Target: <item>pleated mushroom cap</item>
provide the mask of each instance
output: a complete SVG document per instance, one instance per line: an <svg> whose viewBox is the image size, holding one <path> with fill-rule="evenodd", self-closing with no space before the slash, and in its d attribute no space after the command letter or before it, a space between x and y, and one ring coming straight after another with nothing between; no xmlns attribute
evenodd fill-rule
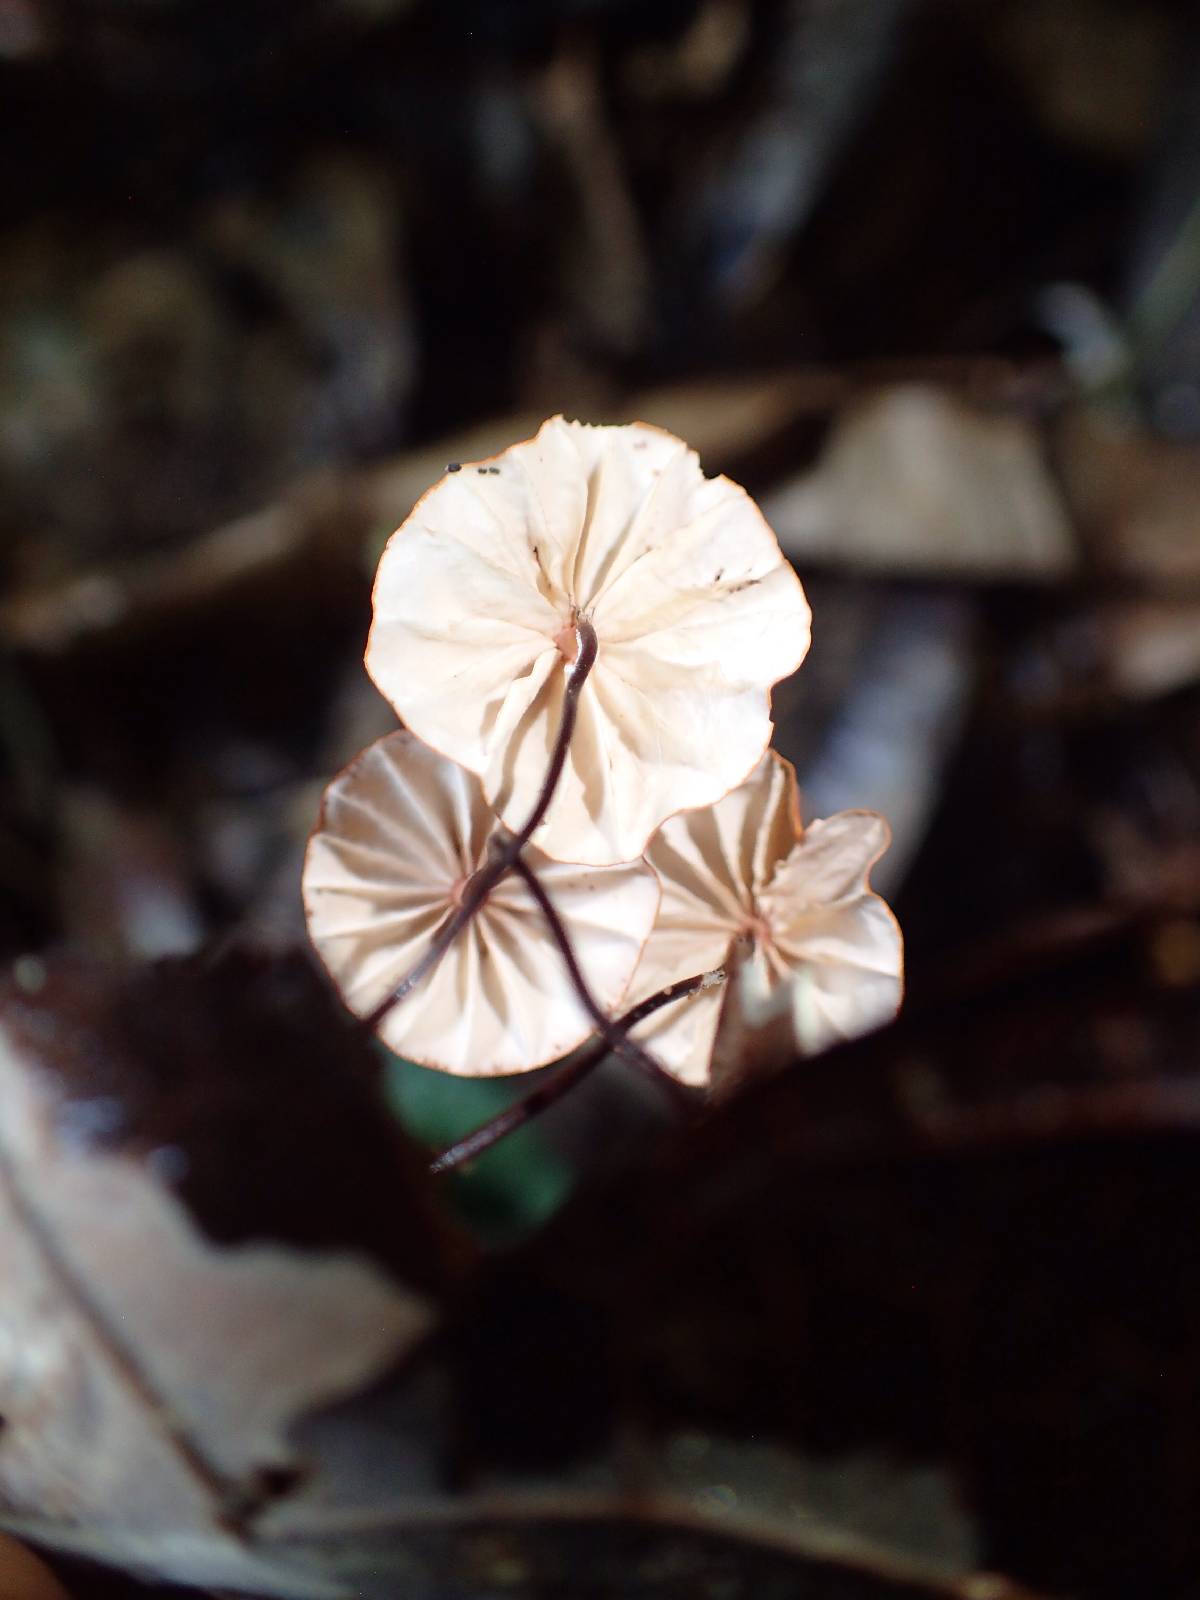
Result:
<svg viewBox="0 0 1200 1600"><path fill-rule="evenodd" d="M365 1017L418 961L451 914L469 879L482 863L497 824L475 778L403 730L375 742L330 783L305 857L303 895L310 937L351 1011ZM479 1076L519 1073L556 1059L579 1045L593 1029L534 901L521 879L510 873L419 987L385 1017L380 1033L390 1048L417 1062L457 1074ZM598 870L555 862L529 846L524 853L565 922L589 986L606 1012L618 1009L656 914L660 893L656 876L643 861Z"/></svg>
<svg viewBox="0 0 1200 1600"><path fill-rule="evenodd" d="M770 688L800 665L809 645L810 612L800 584L753 500L728 478L705 478L695 454L678 438L643 424L591 426L556 418L488 463L463 465L431 488L390 541L378 566L367 671L413 734L480 777L486 799L514 832L533 808L561 714L564 680L575 649L574 618L586 617L598 635L598 657L580 696L577 724L560 786L536 838L549 857L597 865L635 859L667 816L713 803L751 772L771 737Z"/></svg>
<svg viewBox="0 0 1200 1600"><path fill-rule="evenodd" d="M670 818L651 843L646 857L658 874L664 891L659 913L626 1002L633 1005L690 974L723 966L736 939L751 940L747 988L766 997L789 985L797 1049L810 1054L881 1025L895 1013L901 997L902 939L893 915L868 885L869 870L888 844L887 824L872 812L846 812L802 829L793 768L773 751L768 751L748 780L710 808ZM634 1030L634 1036L652 1048L659 1062L687 1084L707 1084L724 999L723 990L714 987L678 1007L668 1006Z"/></svg>
<svg viewBox="0 0 1200 1600"><path fill-rule="evenodd" d="M875 813L856 809L810 823L799 842L758 895L758 901L770 938L760 949L775 981L790 981L796 1048L807 1055L874 1030L896 1015L902 995L903 945L899 925L885 902L869 886L869 871L891 842L887 822Z"/></svg>

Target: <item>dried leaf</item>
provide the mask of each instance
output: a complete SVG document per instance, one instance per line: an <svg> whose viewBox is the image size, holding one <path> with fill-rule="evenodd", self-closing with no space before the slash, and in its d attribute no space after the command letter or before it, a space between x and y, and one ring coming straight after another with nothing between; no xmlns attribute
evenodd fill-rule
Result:
<svg viewBox="0 0 1200 1600"><path fill-rule="evenodd" d="M69 1600L67 1592L44 1564L26 1548L14 1540L0 1536L0 1600Z"/></svg>
<svg viewBox="0 0 1200 1600"><path fill-rule="evenodd" d="M1017 418L979 413L932 387L912 385L885 390L849 410L839 421L815 470L768 496L762 507L789 555L879 572L915 572L1005 578L1048 578L1070 571L1076 559L1070 530L1059 496L1040 457L1033 430Z"/></svg>
<svg viewBox="0 0 1200 1600"><path fill-rule="evenodd" d="M187 1581L243 1585L280 1595L336 1593L327 1582L258 1556L243 1539L258 1509L305 1477L310 1466L289 1443L289 1431L303 1415L355 1394L391 1368L429 1330L431 1297L390 1277L360 1249L306 1251L271 1241L215 1243L169 1185L188 1159L183 1145L143 1148L129 1134L138 1113L111 1094L77 1098L77 1060L61 1073L56 1056L113 1056L112 1033L62 1006L63 987L50 982L46 1005L9 993L0 1018L0 1368L0 1505L5 1523L61 1545ZM255 1163L261 1152L235 1146L226 1159Z"/></svg>

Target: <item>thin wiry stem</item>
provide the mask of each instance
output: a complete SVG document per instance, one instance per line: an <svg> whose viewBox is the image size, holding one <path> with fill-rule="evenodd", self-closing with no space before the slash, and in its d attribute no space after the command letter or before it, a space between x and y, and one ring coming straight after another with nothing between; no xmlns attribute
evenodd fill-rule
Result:
<svg viewBox="0 0 1200 1600"><path fill-rule="evenodd" d="M690 1106L692 1097L684 1087L662 1067L652 1054L627 1036L616 1022L608 1017L593 995L579 964L567 930L543 885L522 857L513 866L535 899L551 934L558 946L569 976L581 1003L607 1047L649 1075L667 1091L677 1103Z"/></svg>
<svg viewBox="0 0 1200 1600"><path fill-rule="evenodd" d="M491 855L469 881L456 910L431 941L424 954L392 990L362 1019L363 1030L374 1034L391 1010L405 999L438 964L454 941L473 919L497 885L518 862L520 854L543 819L560 780L577 716L579 694L596 659L598 643L593 627L584 617L576 617L577 654L565 683L560 723L546 774L534 806L522 827L515 834L497 835Z"/></svg>
<svg viewBox="0 0 1200 1600"><path fill-rule="evenodd" d="M475 1159L502 1139L542 1114L593 1071L612 1049L608 1037L601 1036L596 1038L558 1071L528 1094L441 1152L430 1164L429 1173L437 1175L456 1169ZM723 980L724 972L719 970L698 974L668 986L629 1010L610 1025L624 1035L634 1026L669 1003L687 998Z"/></svg>

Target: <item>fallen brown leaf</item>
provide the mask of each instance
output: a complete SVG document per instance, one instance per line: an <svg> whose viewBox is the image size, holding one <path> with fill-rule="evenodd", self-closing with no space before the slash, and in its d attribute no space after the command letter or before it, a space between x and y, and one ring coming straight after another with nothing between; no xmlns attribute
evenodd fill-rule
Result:
<svg viewBox="0 0 1200 1600"><path fill-rule="evenodd" d="M767 496L762 505L786 552L795 559L819 559L869 573L921 573L970 578L1040 579L1059 577L1075 565L1075 552L1065 511L1039 452L1036 434L1020 417L976 410L930 385L908 384L885 389L848 409L839 420L815 469Z"/></svg>
<svg viewBox="0 0 1200 1600"><path fill-rule="evenodd" d="M187 1140L145 1148L136 1128L146 1113L145 1066L129 1068L107 1093L80 1094L80 1062L102 1061L93 1090L113 1077L115 1023L79 1002L80 987L45 979L46 1004L11 991L0 1011L0 1410L0 1515L8 1525L108 1561L192 1582L239 1585L270 1594L336 1593L328 1583L254 1551L250 1534L258 1512L303 1481L315 1467L292 1447L288 1431L303 1415L364 1390L415 1346L434 1320L430 1294L395 1280L362 1249L306 1249L262 1239L215 1243L173 1188L188 1168ZM226 1150L232 1163L263 1159L259 1149Z"/></svg>
<svg viewBox="0 0 1200 1600"><path fill-rule="evenodd" d="M30 1551L14 1540L0 1536L0 1600L68 1600L68 1593L45 1565Z"/></svg>

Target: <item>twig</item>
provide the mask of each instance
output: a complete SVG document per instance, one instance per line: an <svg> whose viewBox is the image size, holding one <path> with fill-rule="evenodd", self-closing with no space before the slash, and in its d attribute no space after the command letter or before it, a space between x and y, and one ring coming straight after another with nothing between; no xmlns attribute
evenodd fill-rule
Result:
<svg viewBox="0 0 1200 1600"><path fill-rule="evenodd" d="M653 1055L627 1036L618 1024L608 1017L595 999L580 968L567 930L539 879L522 857L513 864L537 902L551 934L558 946L569 976L583 1007L608 1048L653 1078L672 1098L678 1106L690 1108L693 1098L690 1092L663 1068Z"/></svg>
<svg viewBox="0 0 1200 1600"><path fill-rule="evenodd" d="M506 1537L556 1525L599 1526L608 1545L623 1526L660 1531L667 1535L702 1536L712 1534L805 1564L785 1592L867 1593L907 1600L1037 1600L1033 1593L1004 1578L969 1573L961 1576L928 1571L916 1558L830 1524L818 1513L786 1517L724 1506L717 1512L669 1489L530 1488L525 1485L493 1493L470 1492L440 1499L406 1497L367 1507L306 1505L302 1521L278 1523L268 1534L270 1550L329 1542L355 1550L372 1549L382 1533L393 1536L387 1548L400 1548L414 1563L429 1546L423 1540L396 1538L433 1529L501 1529ZM814 1571L820 1578L812 1588L799 1573Z"/></svg>
<svg viewBox="0 0 1200 1600"><path fill-rule="evenodd" d="M467 884L458 908L434 938L421 958L379 1004L361 1020L364 1031L374 1033L393 1008L404 1000L437 965L451 945L479 911L494 888L519 862L520 854L545 815L561 776L576 720L579 694L597 656L598 640L592 625L585 619L577 616L574 623L578 643L577 654L566 680L560 723L547 773L534 806L522 827L514 834L507 835Z"/></svg>
<svg viewBox="0 0 1200 1600"><path fill-rule="evenodd" d="M555 1074L524 1097L441 1152L430 1164L429 1173L436 1175L456 1169L473 1160L502 1139L544 1112L593 1071L612 1049L607 1037L595 1039ZM626 1012L611 1025L625 1035L632 1027L669 1003L687 998L723 979L723 971L719 970L698 974L670 985Z"/></svg>

